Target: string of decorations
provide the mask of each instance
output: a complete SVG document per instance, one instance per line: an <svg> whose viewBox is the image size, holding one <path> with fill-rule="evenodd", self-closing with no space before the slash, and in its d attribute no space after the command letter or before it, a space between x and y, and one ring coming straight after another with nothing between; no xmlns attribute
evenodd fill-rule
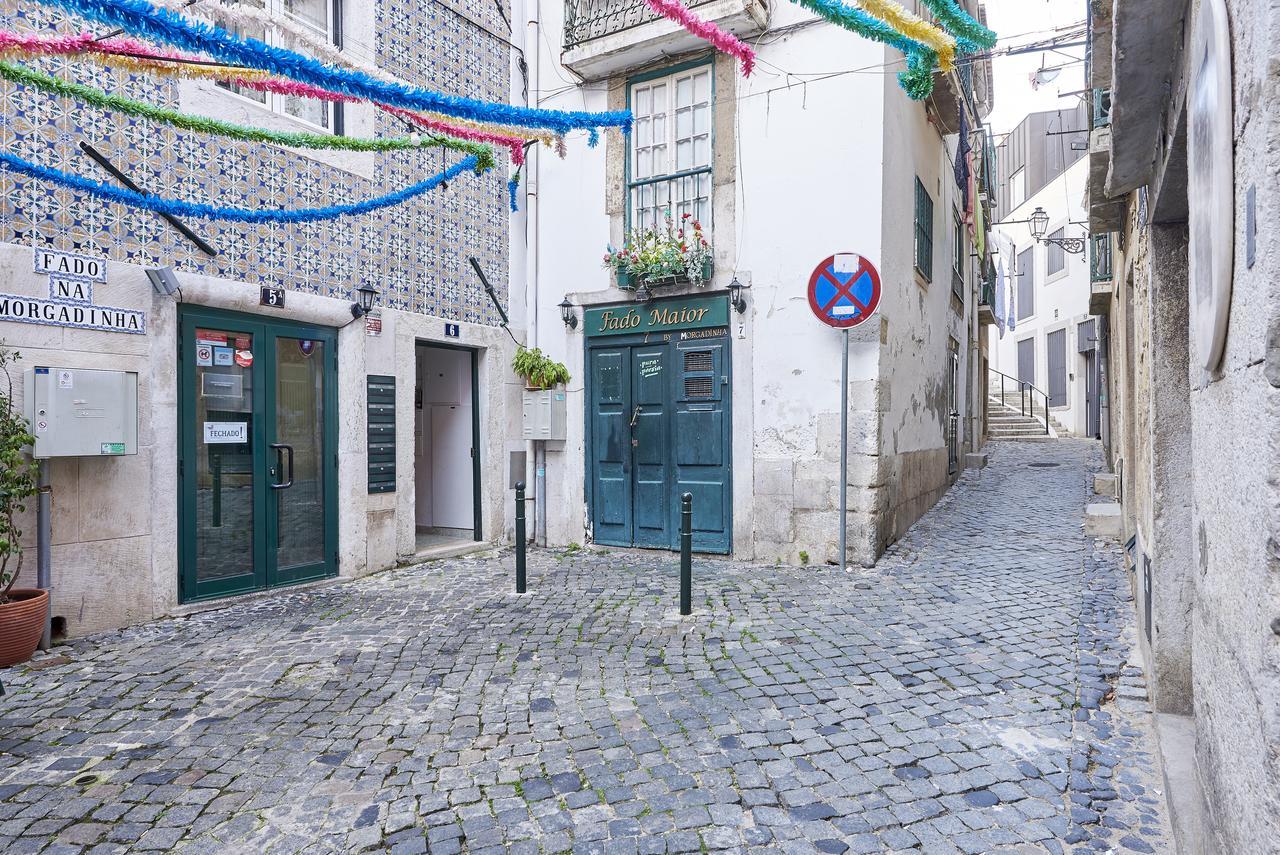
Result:
<svg viewBox="0 0 1280 855"><path fill-rule="evenodd" d="M428 192L467 171L479 172L477 158L473 155L425 180L391 193L354 203L315 208L293 209L251 209L224 207L167 198L113 186L32 162L0 150L0 165L10 171L60 185L105 201L177 217L232 221L258 224L267 223L297 223L330 220L345 216L362 214L397 205Z"/></svg>
<svg viewBox="0 0 1280 855"><path fill-rule="evenodd" d="M360 151L392 151L421 147L425 141L420 137L366 138L271 130L241 125L155 106L123 96L109 94L85 85L69 82L44 73L6 62L0 62L0 77L59 96L73 98L96 107L148 119L183 129L246 141L269 143L300 148ZM475 155L480 169L488 169L494 166L493 150L489 145L448 137L434 136L426 142Z"/></svg>
<svg viewBox="0 0 1280 855"><path fill-rule="evenodd" d="M171 78L205 79L256 91L336 102L359 103L362 99L279 77L254 69L233 68L216 63L206 64L194 56L174 51L160 51L133 39L119 37L98 41L89 33L70 35L37 35L0 30L0 55L28 57L40 55L76 56L109 67L120 67L133 71ZM563 137L541 129L485 123L434 113L423 113L425 117L440 123L439 130L447 134L463 127L494 134L538 140L564 156Z"/></svg>
<svg viewBox="0 0 1280 855"><path fill-rule="evenodd" d="M168 10L158 9L143 0L39 0L101 24L117 27L143 38L203 53L222 61L264 70L304 83L401 108L436 112L478 121L539 127L562 133L577 129L587 129L593 140L598 140L598 127L618 127L629 133L633 119L629 110L597 113L535 109L453 96L426 89L378 80L358 71L332 67L286 49L265 44L259 40L235 35L217 27L186 19Z"/></svg>
<svg viewBox="0 0 1280 855"><path fill-rule="evenodd" d="M899 33L917 43L933 50L937 57L939 67L945 72L953 70L957 44L954 37L940 28L920 18L892 0L855 0L858 6L866 12L887 24Z"/></svg>
<svg viewBox="0 0 1280 855"><path fill-rule="evenodd" d="M997 34L971 17L955 0L922 0L943 26L957 38L963 52L970 53L994 47L998 39Z"/></svg>
<svg viewBox="0 0 1280 855"><path fill-rule="evenodd" d="M240 0L233 5L227 5L217 0L152 0L154 5L178 14L186 12L210 16L225 29L225 22L239 23L252 22L288 40L293 48L305 51L308 55L331 64L357 70L374 78L396 83L396 78L374 64L360 61L315 30L287 15L274 15L269 9Z"/></svg>
<svg viewBox="0 0 1280 855"><path fill-rule="evenodd" d="M645 0L648 6L657 13L681 25L685 30L701 39L710 43L722 52L740 60L744 76L750 76L755 65L755 54L752 48L732 34L725 31L715 24L698 17L683 5L675 0Z"/></svg>
<svg viewBox="0 0 1280 855"><path fill-rule="evenodd" d="M858 8L851 7L837 0L793 0L798 4L834 24L861 36L890 46L906 54L908 61L908 70L897 75L899 82L911 99L920 100L928 97L933 91L933 68L938 60L931 49L905 36L883 21Z"/></svg>

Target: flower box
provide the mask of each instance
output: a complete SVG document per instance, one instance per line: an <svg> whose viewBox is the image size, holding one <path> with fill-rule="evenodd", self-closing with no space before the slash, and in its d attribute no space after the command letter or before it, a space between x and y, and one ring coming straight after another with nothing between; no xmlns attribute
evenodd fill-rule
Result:
<svg viewBox="0 0 1280 855"><path fill-rule="evenodd" d="M713 251L703 232L702 225L687 212L676 222L669 221L664 228L637 229L628 233L621 249L610 247L604 258L604 265L614 271L619 289L632 289L641 286L664 287L693 282L700 286L706 285L711 279Z"/></svg>
<svg viewBox="0 0 1280 855"><path fill-rule="evenodd" d="M635 287L634 277L628 272L616 269L615 274L616 286L622 290L633 290Z"/></svg>

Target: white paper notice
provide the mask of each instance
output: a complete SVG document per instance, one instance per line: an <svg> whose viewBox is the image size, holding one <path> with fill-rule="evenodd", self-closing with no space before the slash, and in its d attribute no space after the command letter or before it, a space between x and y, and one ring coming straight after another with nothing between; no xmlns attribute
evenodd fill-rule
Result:
<svg viewBox="0 0 1280 855"><path fill-rule="evenodd" d="M248 441L247 434L247 422L203 422L204 443L208 444L242 444Z"/></svg>
<svg viewBox="0 0 1280 855"><path fill-rule="evenodd" d="M838 274L851 274L857 272L861 264L861 257L856 254L847 253L843 254L837 254L834 258L834 272Z"/></svg>
<svg viewBox="0 0 1280 855"><path fill-rule="evenodd" d="M831 315L836 317L847 316L852 316L858 314L858 310L855 306L846 304L839 304L832 307L830 310Z"/></svg>

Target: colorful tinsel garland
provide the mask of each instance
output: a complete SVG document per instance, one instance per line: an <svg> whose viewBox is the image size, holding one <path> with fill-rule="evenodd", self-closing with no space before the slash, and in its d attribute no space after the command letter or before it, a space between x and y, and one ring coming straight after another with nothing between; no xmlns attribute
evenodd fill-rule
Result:
<svg viewBox="0 0 1280 855"><path fill-rule="evenodd" d="M701 39L710 43L722 52L740 59L744 76L749 76L752 72L755 62L755 54L752 48L732 34L725 31L716 25L697 16L676 0L645 0L648 6L657 13L680 24L684 29Z"/></svg>
<svg viewBox="0 0 1280 855"><path fill-rule="evenodd" d="M361 72L331 67L295 52L265 44L260 40L237 36L222 29L186 19L167 10L159 9L142 0L39 0L101 24L118 27L134 35L183 49L201 52L222 61L269 71L295 80L405 109L431 111L478 121L528 125L565 133L579 128L594 132L600 127L619 127L628 133L633 122L630 111L598 113L533 109L448 95L425 89L377 80Z"/></svg>
<svg viewBox="0 0 1280 855"><path fill-rule="evenodd" d="M923 0L924 4L928 7L940 23L962 43L962 49L969 53L994 47L997 42L997 34L971 17L955 0ZM968 42L972 47L964 48L963 42Z"/></svg>
<svg viewBox="0 0 1280 855"><path fill-rule="evenodd" d="M921 100L928 97L933 91L933 69L937 59L931 49L905 36L886 23L858 8L851 7L837 0L793 0L798 4L830 22L866 38L886 44L906 54L908 62L908 70L898 75L899 82L912 99Z"/></svg>
<svg viewBox="0 0 1280 855"><path fill-rule="evenodd" d="M926 46L936 54L941 71L953 70L956 51L956 39L944 30L920 18L892 0L854 0L860 8L887 24L897 32L917 43Z"/></svg>
<svg viewBox="0 0 1280 855"><path fill-rule="evenodd" d="M246 141L263 142L300 148L360 151L385 151L409 149L422 146L424 141L405 137L373 139L301 132L278 131L245 126L159 107L122 96L109 94L85 85L65 81L47 74L10 63L0 62L0 77L53 94L76 99L96 107L148 119L183 129ZM494 165L493 149L488 145L445 137L433 137L425 142L475 155L480 168L487 169Z"/></svg>
<svg viewBox="0 0 1280 855"><path fill-rule="evenodd" d="M476 156L470 156L432 177L395 192L354 203L317 208L295 209L248 209L223 207L166 198L113 186L31 162L7 152L0 152L0 167L85 193L105 201L177 217L233 221L251 223L296 223L335 219L342 216L357 215L397 205L431 190L467 171L477 171L478 162Z"/></svg>

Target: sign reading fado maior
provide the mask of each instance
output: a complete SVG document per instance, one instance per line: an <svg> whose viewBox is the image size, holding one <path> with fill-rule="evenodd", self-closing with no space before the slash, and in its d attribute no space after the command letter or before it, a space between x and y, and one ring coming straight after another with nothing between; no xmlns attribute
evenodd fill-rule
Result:
<svg viewBox="0 0 1280 855"><path fill-rule="evenodd" d="M728 302L723 296L666 300L652 303L590 308L584 311L585 334L589 336L616 335L682 330L728 325Z"/></svg>

